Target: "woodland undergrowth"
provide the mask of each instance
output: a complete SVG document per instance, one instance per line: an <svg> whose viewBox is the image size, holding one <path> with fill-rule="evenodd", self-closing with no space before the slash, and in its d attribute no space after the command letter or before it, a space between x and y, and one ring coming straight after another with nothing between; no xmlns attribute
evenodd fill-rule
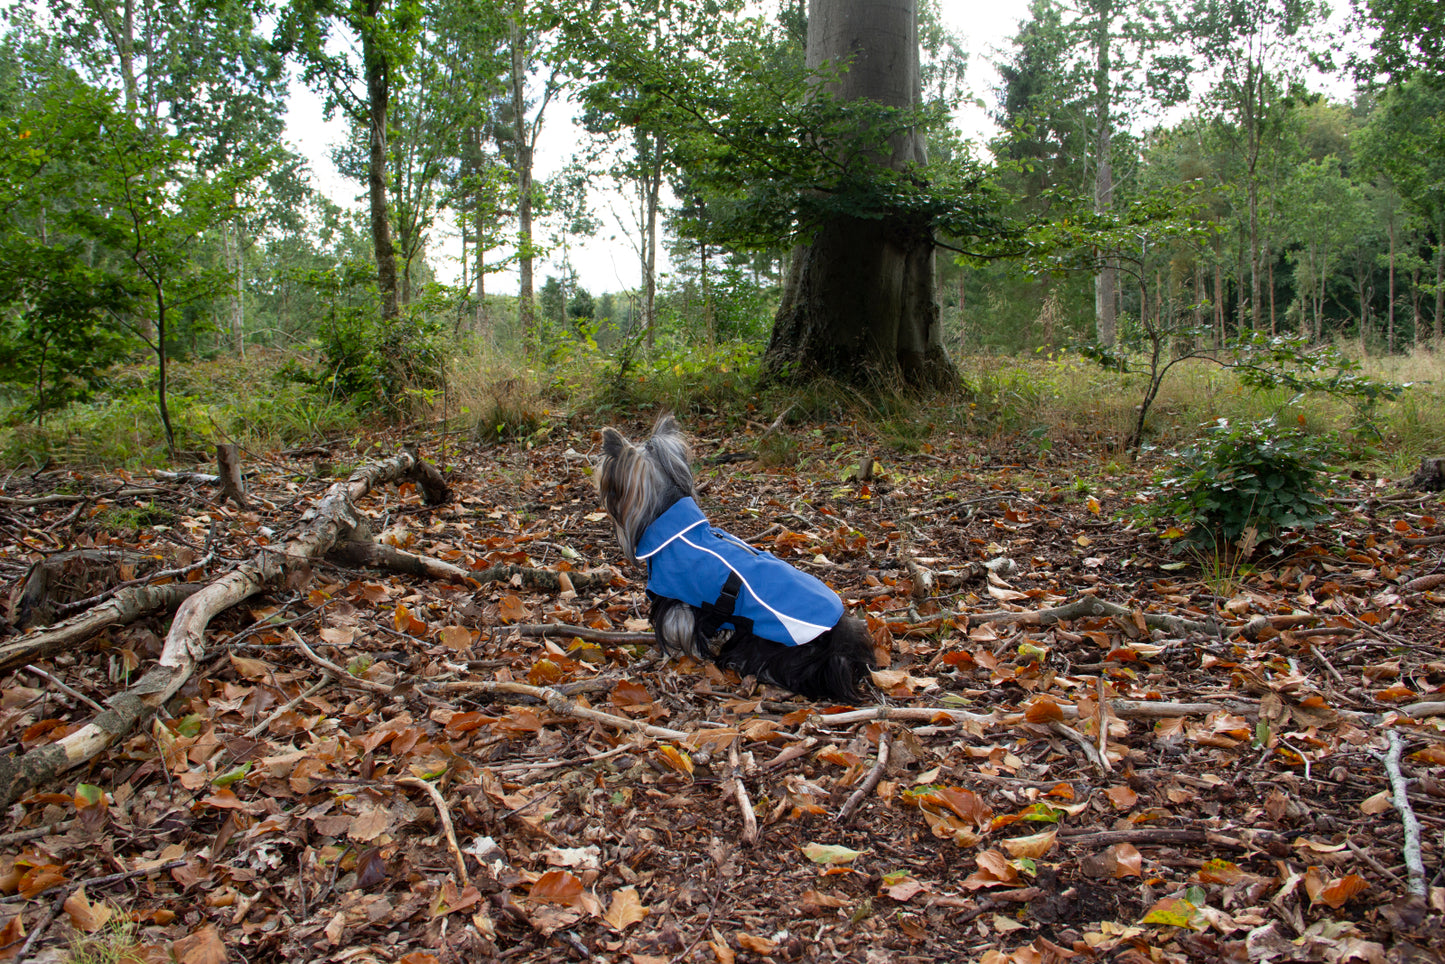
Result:
<svg viewBox="0 0 1445 964"><path fill-rule="evenodd" d="M12 601L0 626L0 758L52 762L163 658L175 601L301 543L329 511L348 549L293 561L260 591L217 613L201 633L195 672L153 717L16 796L0 822L0 960L529 961L1140 960L1428 961L1444 943L1445 794L1445 503L1402 482L1442 434L1429 384L1374 412L1242 391L1214 372L1186 368L1156 403L1151 446L1133 460L1117 447L1131 419L1129 383L1066 357L967 360L964 392L945 400L870 400L826 385L807 395L748 394L746 370L647 369L618 378L534 375L477 360L406 426L368 429L358 418L273 428L255 413L241 430L247 504L236 505L202 474L162 475L139 446L113 466L45 460L12 438L0 501L0 572ZM700 501L715 523L820 576L870 625L880 665L862 706L828 707L651 650L642 572L624 562L593 492L589 459L603 423L641 435L661 409L674 410L694 441ZM1341 440L1341 460L1319 492L1324 520L1312 529L1255 535L1214 553L1178 549L1178 525L1139 510L1172 456L1210 419L1268 417ZM405 441L444 474L452 498L443 505L408 482L337 502L338 479L396 453ZM81 642L43 650L26 647L102 606L116 607ZM143 590L153 609L124 610Z"/></svg>

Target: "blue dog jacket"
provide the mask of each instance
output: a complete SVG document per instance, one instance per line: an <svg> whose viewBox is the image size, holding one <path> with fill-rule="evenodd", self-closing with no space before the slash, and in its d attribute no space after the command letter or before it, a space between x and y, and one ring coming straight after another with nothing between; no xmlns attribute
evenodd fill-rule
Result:
<svg viewBox="0 0 1445 964"><path fill-rule="evenodd" d="M649 564L648 592L680 601L721 617L719 628L750 629L755 635L788 645L806 644L834 626L844 612L840 597L817 578L710 525L693 498L684 498L673 505L649 526L638 543L637 558Z"/></svg>

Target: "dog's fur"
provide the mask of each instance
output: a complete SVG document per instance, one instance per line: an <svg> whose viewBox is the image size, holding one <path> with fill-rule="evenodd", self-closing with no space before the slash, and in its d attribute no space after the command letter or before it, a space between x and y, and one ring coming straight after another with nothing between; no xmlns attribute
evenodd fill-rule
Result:
<svg viewBox="0 0 1445 964"><path fill-rule="evenodd" d="M710 640L699 629L700 610L681 601L651 594L655 636L660 649L712 660L717 665L812 698L854 702L861 696L859 685L874 664L871 641L864 621L844 614L832 629L804 644L794 645L760 637L749 631L725 631ZM658 419L651 438L636 446L614 428L604 428L601 456L594 475L602 505L614 523L623 552L637 563L637 547L648 527L679 500L695 496L689 448L673 418L667 414Z"/></svg>

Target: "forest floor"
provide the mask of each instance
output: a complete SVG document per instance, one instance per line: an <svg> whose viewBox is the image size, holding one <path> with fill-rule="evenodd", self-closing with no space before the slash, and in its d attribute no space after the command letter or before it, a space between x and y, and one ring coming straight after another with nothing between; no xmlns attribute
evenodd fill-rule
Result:
<svg viewBox="0 0 1445 964"><path fill-rule="evenodd" d="M427 507L414 486L378 488L358 503L381 542L461 567L471 580L418 577L322 558L211 620L194 674L151 722L13 803L0 818L0 961L362 962L1007 961L1431 961L1445 944L1445 503L1387 480L1348 481L1335 491L1333 519L1273 557L1202 566L1130 516L1148 472L1059 445L1047 453L944 435L914 454L880 453L872 480L850 479L868 435L852 425L797 432L789 466L769 469L750 459L763 428L691 420L701 504L713 522L824 578L870 625L884 663L861 710L819 705L651 650L641 572L624 561L590 482L597 426L575 421L531 445L421 447L453 488L447 505ZM204 483L59 472L9 474L0 493L0 570L16 598L33 561L59 560L43 602L57 618L128 580L212 581L297 532L326 489L369 457L340 444L330 450L248 457L250 509L235 508ZM0 757L32 758L88 722L160 654L170 617L160 612L0 675ZM2 623L0 648L27 638ZM393 454L397 440L380 439L371 458Z"/></svg>

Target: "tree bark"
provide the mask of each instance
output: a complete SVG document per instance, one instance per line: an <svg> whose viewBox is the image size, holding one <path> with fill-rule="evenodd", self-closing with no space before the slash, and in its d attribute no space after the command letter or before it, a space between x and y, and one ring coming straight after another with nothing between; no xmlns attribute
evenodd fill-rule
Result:
<svg viewBox="0 0 1445 964"><path fill-rule="evenodd" d="M126 625L152 612L171 610L204 587L202 583L172 582L162 585L143 585L121 590L108 600L64 621L0 643L0 672L6 672L56 653L75 650L101 632L112 627Z"/></svg>
<svg viewBox="0 0 1445 964"><path fill-rule="evenodd" d="M395 250L392 238L386 183L388 145L387 130L390 90L390 63L378 40L375 20L382 8L382 0L367 0L367 19L372 22L362 24L360 31L367 93L369 213L383 319L395 318L400 312Z"/></svg>
<svg viewBox="0 0 1445 964"><path fill-rule="evenodd" d="M1434 349L1438 350L1445 346L1445 338L1442 338L1442 318L1445 318L1445 221L1437 225L1435 307L1433 326Z"/></svg>
<svg viewBox="0 0 1445 964"><path fill-rule="evenodd" d="M519 311L524 347L528 358L535 357L540 350L534 300L532 199L533 179L532 143L526 120L525 87L525 59L524 0L515 0L510 31L511 55L511 92L515 138L515 157L518 198L518 231Z"/></svg>
<svg viewBox="0 0 1445 964"><path fill-rule="evenodd" d="M1095 156L1094 212L1105 216L1112 208L1113 186L1111 153L1112 147L1111 87L1110 83L1113 0L1094 0L1096 69L1095 74L1095 115L1096 133ZM1117 342L1117 267L1112 259L1105 259L1095 276L1096 339L1102 346L1111 347Z"/></svg>
<svg viewBox="0 0 1445 964"><path fill-rule="evenodd" d="M824 377L855 386L930 390L955 384L957 375L942 346L940 315L934 292L934 254L930 226L924 221L891 214L876 219L836 215L819 225L810 243L797 249L764 361L765 379L798 382ZM806 63L814 69L830 62L848 64L848 71L824 88L842 101L865 99L904 109L920 103L916 0L810 0ZM922 133L915 130L894 137L887 163L897 171L927 161Z"/></svg>

